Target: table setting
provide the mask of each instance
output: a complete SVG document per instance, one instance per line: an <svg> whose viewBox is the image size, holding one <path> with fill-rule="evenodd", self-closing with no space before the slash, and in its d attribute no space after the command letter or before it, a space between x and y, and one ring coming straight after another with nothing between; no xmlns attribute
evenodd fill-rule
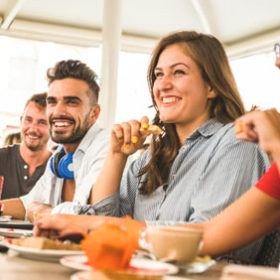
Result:
<svg viewBox="0 0 280 280"><path fill-rule="evenodd" d="M62 240L54 241L47 240L47 244L55 247L44 247L45 238L32 237L29 229L0 228L0 245L7 248L8 252L0 254L0 267L3 267L1 275L17 280L20 275L21 280L48 279L54 275L57 280L67 279L74 280L97 280L126 279L177 280L181 279L190 280L225 280L258 279L263 280L280 279L280 273L275 269L260 267L252 267L219 263L207 256L201 257L197 256L198 251L202 237L202 232L195 229L170 226L149 227L145 230L141 229L141 234L139 239L139 228L133 224L133 220L126 219L126 229L115 225L105 224L80 239L77 233L69 234L78 244L81 240L78 250L66 250L60 245L69 246L69 240L64 236Z"/></svg>
<svg viewBox="0 0 280 280"><path fill-rule="evenodd" d="M132 219L127 218L127 229L123 229L115 225L105 225L92 232L81 241L81 250L61 250L50 248L44 248L42 244L37 245L39 237L31 237L32 230L24 229L4 228L0 228L0 235L5 235L0 238L0 245L7 247L9 251L6 257L10 259L14 257L32 260L35 262L43 262L59 264L75 275L83 273L83 277L92 278L92 273L103 271L113 271L118 275L125 275L131 277L150 277L181 276L190 274L201 273L205 271L215 264L215 261L210 258L196 258L198 247L202 237L201 232L194 230L186 230L182 228L173 227L161 228L154 232L147 230L144 237L142 230L141 240L142 246L152 246L155 241L151 242L152 236L157 235L154 240L159 240L162 233L166 236L161 240L168 246L173 246L172 256L166 249L167 255L157 251L149 250L138 245L139 237L139 228L135 227ZM189 239L192 245L194 236L197 239L195 245L189 246L188 254L182 254L182 247L186 246L184 239ZM70 241L70 240L56 241L61 243ZM177 246L172 240L177 240ZM170 239L171 245L166 241ZM164 248L162 244L159 248ZM187 233L191 233L189 237ZM17 241L25 241L20 243Z"/></svg>

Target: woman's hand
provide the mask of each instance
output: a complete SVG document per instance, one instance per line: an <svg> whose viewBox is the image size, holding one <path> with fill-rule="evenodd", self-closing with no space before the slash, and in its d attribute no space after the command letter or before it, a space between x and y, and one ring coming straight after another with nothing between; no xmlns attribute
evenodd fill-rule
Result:
<svg viewBox="0 0 280 280"><path fill-rule="evenodd" d="M141 149L145 140L147 136L140 132L140 128L148 129L149 119L146 117L142 117L141 121L133 120L121 124L117 124L113 125L111 135L111 145L110 149L113 154L122 154L128 156L134 153L139 149Z"/></svg>

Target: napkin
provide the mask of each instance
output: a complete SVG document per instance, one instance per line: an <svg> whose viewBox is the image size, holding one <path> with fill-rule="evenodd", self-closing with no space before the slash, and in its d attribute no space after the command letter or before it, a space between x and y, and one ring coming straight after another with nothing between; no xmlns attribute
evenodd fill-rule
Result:
<svg viewBox="0 0 280 280"><path fill-rule="evenodd" d="M220 280L245 280L243 279L250 280L280 280L280 273L276 268L272 268L257 266L234 265L227 265L223 270Z"/></svg>

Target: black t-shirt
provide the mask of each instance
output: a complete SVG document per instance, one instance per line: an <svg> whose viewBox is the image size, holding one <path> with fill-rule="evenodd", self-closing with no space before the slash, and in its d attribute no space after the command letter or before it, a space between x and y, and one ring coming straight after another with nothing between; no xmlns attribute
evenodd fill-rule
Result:
<svg viewBox="0 0 280 280"><path fill-rule="evenodd" d="M23 159L20 154L19 150L20 144L15 145L6 147L0 149L0 175L4 176L4 182L2 192L1 199L5 199L18 197L23 195L29 192L33 188L37 181L42 175L44 173L47 161L42 165L38 166L30 178L28 174L29 167L27 163Z"/></svg>

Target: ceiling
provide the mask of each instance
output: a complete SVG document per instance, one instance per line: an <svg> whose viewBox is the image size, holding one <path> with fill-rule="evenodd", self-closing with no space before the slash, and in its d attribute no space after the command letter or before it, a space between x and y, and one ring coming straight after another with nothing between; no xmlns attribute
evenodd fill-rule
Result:
<svg viewBox="0 0 280 280"><path fill-rule="evenodd" d="M274 0L152 0L122 0L121 24L122 28L122 36L121 47L126 50L150 52L158 38L170 32L183 29L211 33L224 43L229 55L238 56L248 53L272 48L272 46L276 41L280 41L280 0ZM0 0L0 15L1 19L0 34L10 36L40 40L48 40L63 43L84 46L100 45L102 41L103 11L104 0Z"/></svg>

